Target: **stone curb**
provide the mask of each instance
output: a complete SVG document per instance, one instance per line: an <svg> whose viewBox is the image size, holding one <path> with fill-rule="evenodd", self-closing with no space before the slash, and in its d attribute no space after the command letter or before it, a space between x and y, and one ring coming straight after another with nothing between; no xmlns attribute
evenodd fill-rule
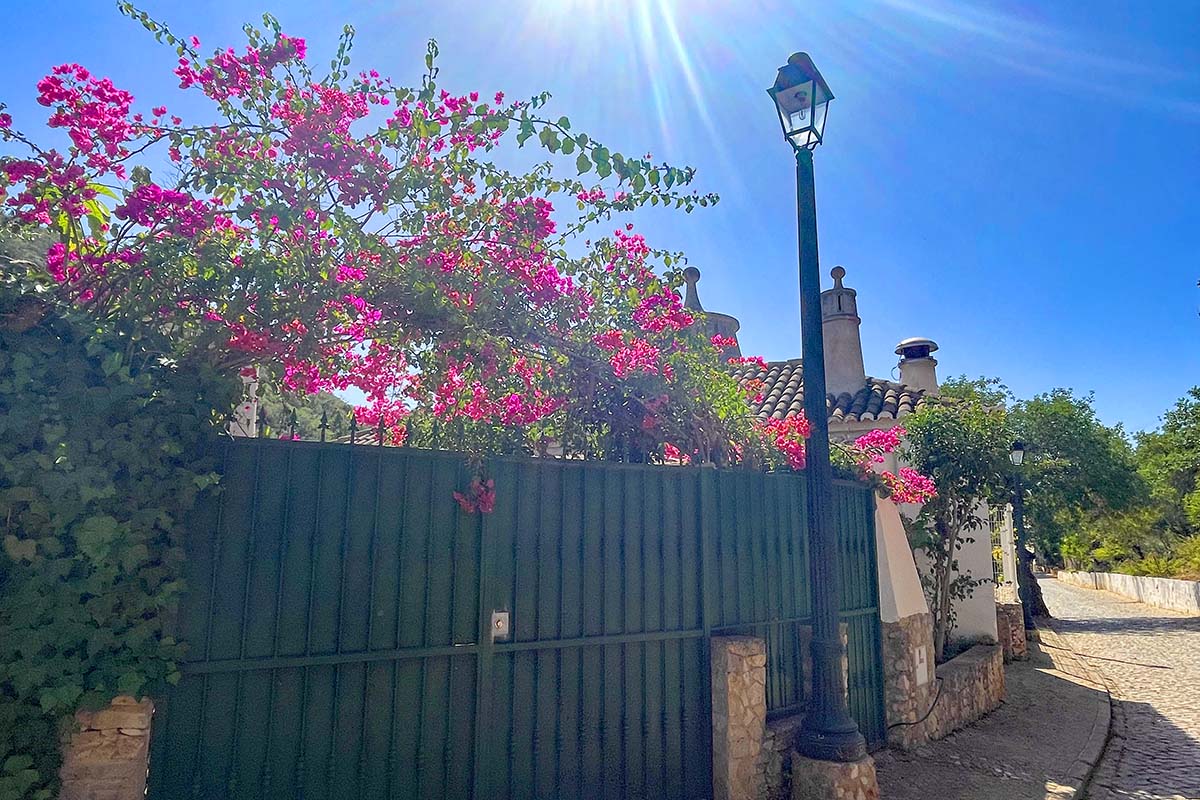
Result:
<svg viewBox="0 0 1200 800"><path fill-rule="evenodd" d="M1112 695L1106 679L1086 662L1069 644L1066 639L1050 628L1038 628L1036 640L1055 650L1055 654L1049 656L1056 667L1050 671L1065 679L1088 686L1103 693L1103 697L1097 699L1092 728L1085 743L1067 773L1066 783L1048 788L1047 797L1056 800L1077 800L1083 797L1086 788L1109 740L1112 716ZM1060 665L1064 667L1069 666L1071 671L1060 669ZM1068 659L1059 654L1069 654Z"/></svg>

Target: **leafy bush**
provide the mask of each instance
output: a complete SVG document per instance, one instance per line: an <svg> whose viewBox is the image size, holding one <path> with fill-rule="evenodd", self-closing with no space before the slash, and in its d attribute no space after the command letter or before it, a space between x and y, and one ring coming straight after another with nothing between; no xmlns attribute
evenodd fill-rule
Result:
<svg viewBox="0 0 1200 800"><path fill-rule="evenodd" d="M1175 572L1173 561L1166 557L1155 554L1150 554L1141 559L1123 562L1116 567L1117 572L1128 575L1154 577L1172 577Z"/></svg>
<svg viewBox="0 0 1200 800"><path fill-rule="evenodd" d="M1091 570L1096 564L1090 541L1078 531L1073 531L1063 536L1060 546L1060 553L1069 569Z"/></svg>
<svg viewBox="0 0 1200 800"><path fill-rule="evenodd" d="M1176 557L1175 562L1176 577L1189 580L1200 580L1200 535L1195 535L1183 540L1178 544L1175 550Z"/></svg>
<svg viewBox="0 0 1200 800"><path fill-rule="evenodd" d="M177 679L176 663L182 648L164 630L180 591L180 522L200 492L215 481L214 464L201 454L212 430L211 407L230 398L204 387L222 385L194 372L180 374L157 362L131 359L136 349L120 338L94 336L67 320L47 315L39 301L11 290L11 282L0 297L0 598L0 800L53 797L58 770L60 735L78 707L97 708L118 694L143 695Z"/></svg>

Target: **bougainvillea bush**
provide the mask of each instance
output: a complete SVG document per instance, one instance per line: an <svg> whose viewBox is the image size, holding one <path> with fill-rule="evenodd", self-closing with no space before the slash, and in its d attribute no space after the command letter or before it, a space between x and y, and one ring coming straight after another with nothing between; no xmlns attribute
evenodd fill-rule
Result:
<svg viewBox="0 0 1200 800"><path fill-rule="evenodd" d="M245 48L210 51L123 3L121 8L174 50L180 89L205 97L212 112L202 119L183 119L166 99L144 103L78 63L58 66L37 85L38 101L49 109L49 127L66 132L65 148L49 147L0 116L0 135L29 151L0 167L7 210L26 224L53 227L59 238L48 251L48 276L58 296L103 321L121 320L143 345L181 364L200 362L228 371L251 367L289 392L359 390L367 399L357 413L365 425L383 424L396 443L410 433L455 429L480 448L516 440L528 450L547 440L571 452L604 456L657 453L663 442L727 459L730 445L752 435L742 393L721 368L719 351L678 297L680 255L656 251L618 215L648 204L690 210L717 200L690 190L693 170L614 152L550 113L548 94L513 102L499 92L453 91L438 84L437 47L431 43L420 85L408 88L372 71L350 72L351 33L347 30L326 74L315 75L304 39L287 36L269 16L262 31L248 27ZM537 145L551 159L520 172L504 168L506 148Z"/></svg>
<svg viewBox="0 0 1200 800"><path fill-rule="evenodd" d="M163 99L145 103L79 64L61 64L37 84L38 101L49 109L48 127L66 133L60 149L19 131L0 110L0 136L27 151L0 164L5 208L21 222L57 232L41 276L58 297L181 369L247 370L289 392L360 392L367 400L356 412L360 423L384 429L389 441L438 446L444 438L473 452L522 451L641 461L681 454L720 464L738 462L803 468L805 420L754 422L741 389L721 361L725 343L680 303L681 255L655 250L621 216L649 203L689 211L717 200L689 189L694 170L612 151L549 112L549 95L509 102L501 92L453 91L438 84L437 47L431 42L419 86L407 87L373 70L350 71L351 30L347 28L325 74L315 74L305 40L285 34L269 15L261 30L248 26L245 47L205 51L196 37L182 37L124 1L117 5L176 53L172 68L182 91L203 96L211 112L202 119L184 119ZM550 159L521 172L508 169L505 151L535 143Z"/></svg>

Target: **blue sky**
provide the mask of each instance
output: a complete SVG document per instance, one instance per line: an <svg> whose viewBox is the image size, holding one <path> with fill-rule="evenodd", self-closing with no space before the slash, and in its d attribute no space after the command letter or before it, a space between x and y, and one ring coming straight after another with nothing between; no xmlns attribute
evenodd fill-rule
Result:
<svg viewBox="0 0 1200 800"><path fill-rule="evenodd" d="M635 220L655 245L686 250L703 273L700 296L708 308L739 316L743 351L776 359L799 355L792 159L764 90L793 50L810 51L836 96L817 161L818 212L823 273L842 263L858 293L867 372L891 376L897 340L923 335L939 341L939 374L999 375L1022 397L1060 385L1095 393L1102 419L1143 430L1200 378L1200 6L1190 0L972 4L941 2L785 2L781 0L518 0L491 2L204 0L189 3L143 0L142 7L208 46L241 44L240 26L267 9L281 18L287 32L309 39L310 57L322 64L344 22L356 26L355 65L416 81L428 37L440 41L443 85L520 97L548 88L556 96L551 108L615 149L697 166L699 189L721 193L721 204L686 217L650 209ZM35 128L45 114L33 101L35 81L54 64L77 60L145 100L186 108L170 74L174 55L102 0L6 0L0 100L9 104L18 127Z"/></svg>

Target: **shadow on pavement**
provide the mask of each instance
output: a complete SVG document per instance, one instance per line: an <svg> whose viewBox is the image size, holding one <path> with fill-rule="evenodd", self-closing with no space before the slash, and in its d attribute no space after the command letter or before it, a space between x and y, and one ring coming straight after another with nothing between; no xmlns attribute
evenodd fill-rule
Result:
<svg viewBox="0 0 1200 800"><path fill-rule="evenodd" d="M876 755L882 799L892 800L1042 800L1068 782L1069 777L1097 722L1100 705L1108 705L1105 691L1076 682L1055 671L1045 652L1035 652L1032 660L1006 665L1007 698L1000 708L972 726L909 752L887 750Z"/></svg>
<svg viewBox="0 0 1200 800"><path fill-rule="evenodd" d="M1200 742L1159 713L1147 703L1118 700L1113 705L1112 735L1084 795L1089 800L1114 800L1134 797L1140 800L1182 800L1186 798L1200 798Z"/></svg>
<svg viewBox="0 0 1200 800"><path fill-rule="evenodd" d="M1053 628L1061 633L1118 633L1138 635L1157 635L1174 632L1200 632L1200 617L1115 617L1104 619L1088 619L1055 617L1052 623Z"/></svg>
<svg viewBox="0 0 1200 800"><path fill-rule="evenodd" d="M1081 652L1077 654L1089 661L1097 661L1124 664L1153 669L1173 669L1170 665L1148 663L1101 656ZM1040 646L1047 649L1054 650L1062 649L1044 642Z"/></svg>

